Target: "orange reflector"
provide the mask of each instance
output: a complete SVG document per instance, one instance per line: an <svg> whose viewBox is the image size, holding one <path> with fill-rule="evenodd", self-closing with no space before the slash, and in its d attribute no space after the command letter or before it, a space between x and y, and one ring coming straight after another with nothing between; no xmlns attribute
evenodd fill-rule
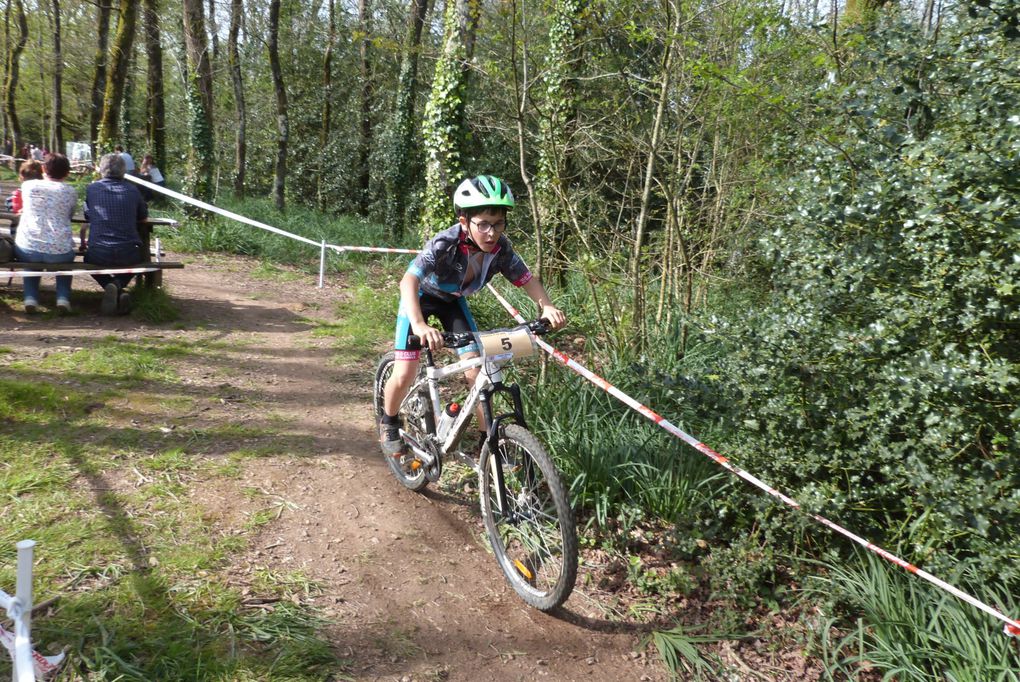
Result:
<svg viewBox="0 0 1020 682"><path fill-rule="evenodd" d="M421 461L416 459L411 462L410 467L412 471L417 471L421 466Z"/></svg>
<svg viewBox="0 0 1020 682"><path fill-rule="evenodd" d="M533 580L533 575L531 571L520 561L515 559L514 563L519 572L528 580Z"/></svg>

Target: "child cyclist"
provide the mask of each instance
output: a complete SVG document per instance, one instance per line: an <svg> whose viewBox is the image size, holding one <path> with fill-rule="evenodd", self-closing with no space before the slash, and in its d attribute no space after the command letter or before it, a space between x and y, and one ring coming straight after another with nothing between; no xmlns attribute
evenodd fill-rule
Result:
<svg viewBox="0 0 1020 682"><path fill-rule="evenodd" d="M380 440L383 453L394 456L401 454L403 447L399 434L399 408L413 381L418 368L419 350L408 350L408 335L417 335L433 352L443 347L443 335L428 323L429 316L436 316L444 330L453 332L478 331L464 297L477 292L498 272L515 285L522 288L537 305L541 317L547 319L556 330L566 325L566 317L551 301L544 287L515 252L505 234L507 213L515 204L509 185L494 176L481 175L462 182L455 190L453 204L459 222L430 239L411 264L400 282L400 305L396 326L394 370L384 389L384 412L380 425ZM476 343L457 349L460 359L470 359L480 354ZM468 383L473 383L479 370L475 369L465 374Z"/></svg>

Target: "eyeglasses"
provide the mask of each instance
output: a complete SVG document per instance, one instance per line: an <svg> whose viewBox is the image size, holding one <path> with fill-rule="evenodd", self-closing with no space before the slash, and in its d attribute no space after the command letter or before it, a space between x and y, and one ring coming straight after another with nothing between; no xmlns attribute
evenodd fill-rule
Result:
<svg viewBox="0 0 1020 682"><path fill-rule="evenodd" d="M491 223L487 221L480 221L471 223L480 233L487 234L494 231L497 234L501 234L506 228L506 220L502 220L495 223Z"/></svg>

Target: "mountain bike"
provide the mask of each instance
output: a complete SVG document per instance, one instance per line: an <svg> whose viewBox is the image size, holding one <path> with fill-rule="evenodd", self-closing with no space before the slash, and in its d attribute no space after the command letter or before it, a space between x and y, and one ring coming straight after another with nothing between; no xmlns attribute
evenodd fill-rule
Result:
<svg viewBox="0 0 1020 682"><path fill-rule="evenodd" d="M384 455L392 473L403 486L418 492L441 477L444 459L453 459L472 467L478 475L481 511L491 548L508 582L526 603L545 612L562 604L571 593L576 579L578 546L575 522L567 491L552 460L539 440L526 429L520 386L503 382L502 371L512 360L532 354L536 350L535 336L549 332L546 320L538 320L510 329L443 334L445 346L458 349L477 341L481 356L438 366L429 348L422 348L420 370L398 412L402 420L401 436L406 452L396 456ZM481 370L459 409L443 408L441 383L476 367ZM458 447L478 404L484 417L485 436L477 459ZM383 389L393 370L395 352L389 351L379 361L375 375L374 402L377 420L383 413ZM499 395L509 396L509 410L495 415L493 401ZM418 338L410 337L410 350L421 348Z"/></svg>

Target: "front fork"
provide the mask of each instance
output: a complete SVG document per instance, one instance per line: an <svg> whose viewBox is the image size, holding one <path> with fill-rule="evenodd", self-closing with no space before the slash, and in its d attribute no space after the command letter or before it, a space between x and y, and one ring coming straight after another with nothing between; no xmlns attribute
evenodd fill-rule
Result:
<svg viewBox="0 0 1020 682"><path fill-rule="evenodd" d="M503 468L504 462L502 456L497 456L498 450L499 432L503 422L509 420L526 428L520 389L517 384L505 385L501 382L493 384L491 388L481 393L479 398L486 426L486 440L488 456L492 458L492 466L496 487L495 491L500 515L513 523L512 512L507 500L507 493ZM507 393L510 397L514 411L493 416L492 403L491 398L497 393Z"/></svg>

